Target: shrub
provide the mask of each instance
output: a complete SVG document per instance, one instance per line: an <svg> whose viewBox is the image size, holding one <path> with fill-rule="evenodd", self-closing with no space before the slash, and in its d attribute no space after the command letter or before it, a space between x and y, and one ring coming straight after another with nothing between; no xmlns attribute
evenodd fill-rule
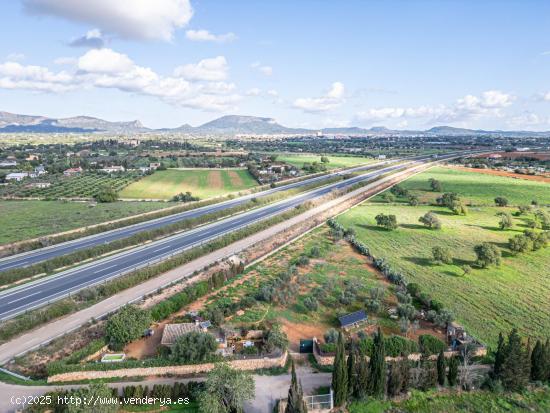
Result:
<svg viewBox="0 0 550 413"><path fill-rule="evenodd" d="M453 260L453 258L450 250L447 248L439 246L434 246L432 249L432 253L434 261L435 262L439 264L443 263L448 264L452 264Z"/></svg>
<svg viewBox="0 0 550 413"><path fill-rule="evenodd" d="M386 355L392 357L397 357L401 355L406 355L420 351L418 345L416 342L400 336L393 335L384 339Z"/></svg>
<svg viewBox="0 0 550 413"><path fill-rule="evenodd" d="M496 265L500 265L501 259L501 253L499 249L493 244L486 242L475 246L474 251L477 256L477 265L482 268L486 268L492 264Z"/></svg>
<svg viewBox="0 0 550 413"><path fill-rule="evenodd" d="M317 310L319 305L317 299L314 297L306 297L304 300L304 306L310 311L315 311Z"/></svg>
<svg viewBox="0 0 550 413"><path fill-rule="evenodd" d="M446 344L438 338L428 334L424 334L419 336L419 341L420 351L425 355L432 355L437 354L441 351L446 349Z"/></svg>
<svg viewBox="0 0 550 413"><path fill-rule="evenodd" d="M507 198L499 196L494 199L495 204L500 207L504 207L508 205L508 203L509 203Z"/></svg>
<svg viewBox="0 0 550 413"><path fill-rule="evenodd" d="M150 325L152 321L149 311L143 310L134 305L128 305L123 307L116 313L109 318L106 324L105 330L106 338L110 348L114 350L121 350L128 343L142 336L144 332Z"/></svg>
<svg viewBox="0 0 550 413"><path fill-rule="evenodd" d="M432 212L428 212L419 218L419 222L423 223L426 227L433 229L440 229L442 225L441 222L437 216Z"/></svg>
<svg viewBox="0 0 550 413"><path fill-rule="evenodd" d="M200 363L208 360L212 354L217 348L217 344L216 340L212 334L200 332L190 332L177 338L171 349L170 358L179 363Z"/></svg>

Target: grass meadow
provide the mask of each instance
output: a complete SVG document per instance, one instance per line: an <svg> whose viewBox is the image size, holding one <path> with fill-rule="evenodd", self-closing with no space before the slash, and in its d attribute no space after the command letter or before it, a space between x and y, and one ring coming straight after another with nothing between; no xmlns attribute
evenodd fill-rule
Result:
<svg viewBox="0 0 550 413"><path fill-rule="evenodd" d="M99 204L92 207L88 202L54 201L14 200L0 202L0 245L8 243L60 232L121 218L170 206L163 202L122 202Z"/></svg>
<svg viewBox="0 0 550 413"><path fill-rule="evenodd" d="M251 188L258 184L247 170L235 170L208 169L184 170L171 169L163 171L157 171L153 174L147 176L123 189L119 194L121 198L136 199L169 199L178 193L190 191L192 195L203 199L218 196Z"/></svg>
<svg viewBox="0 0 550 413"><path fill-rule="evenodd" d="M507 248L507 240L516 234L522 233L527 227L525 217L513 217L513 227L504 231L499 229L497 212L505 210L511 213L517 208L499 208L492 206L494 197L498 195L506 196L512 203L524 204L535 198L542 200L549 195L548 186L542 183L521 181L466 172L447 171L441 167L418 175L405 182L402 186L427 195L427 178L434 177L442 182L444 191L455 191L479 206L470 206L468 216L458 216L451 213L447 208L427 205L412 206L401 204L364 203L340 216L337 220L347 227L355 228L358 238L368 245L375 256L387 258L393 266L402 271L410 281L420 284L423 290L442 302L470 332L488 344L494 345L500 331L506 332L516 326L522 334L536 338L550 338L550 247L513 256ZM470 274L464 275L461 265L474 265L475 257L473 246L485 241L493 243L501 249L503 258L500 266L483 269L474 268ZM431 249L436 245L449 247L454 259L452 264L435 265L432 261ZM380 213L396 215L399 226L398 230L388 231L376 226L374 217ZM431 230L424 227L418 222L419 217L431 210L439 217L444 227L440 230ZM439 194L429 193L430 199Z"/></svg>

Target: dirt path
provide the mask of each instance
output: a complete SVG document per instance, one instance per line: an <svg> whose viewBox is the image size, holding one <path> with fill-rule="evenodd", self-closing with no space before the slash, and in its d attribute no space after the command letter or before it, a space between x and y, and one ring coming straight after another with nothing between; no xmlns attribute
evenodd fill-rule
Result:
<svg viewBox="0 0 550 413"><path fill-rule="evenodd" d="M280 318L279 321L283 330L287 335L289 342L289 348L293 351L299 352L300 339L312 339L313 337L322 338L326 330L331 327L317 322L315 325L303 323L295 323L286 319Z"/></svg>
<svg viewBox="0 0 550 413"><path fill-rule="evenodd" d="M498 170L488 169L483 169L473 168L454 166L447 166L450 168L470 172L480 173L484 174L491 175L527 180L550 183L550 177L541 176L537 175L530 175L520 174Z"/></svg>

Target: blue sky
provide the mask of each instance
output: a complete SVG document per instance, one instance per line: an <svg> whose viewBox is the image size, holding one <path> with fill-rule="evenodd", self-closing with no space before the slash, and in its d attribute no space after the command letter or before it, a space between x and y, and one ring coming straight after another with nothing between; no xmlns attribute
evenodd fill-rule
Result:
<svg viewBox="0 0 550 413"><path fill-rule="evenodd" d="M0 3L0 16L3 34L0 40L0 111L63 117L85 114L112 120L140 120L149 127L172 127L187 123L197 125L227 113L271 117L288 126L317 127L357 125L368 127L378 124L396 128L426 128L441 124L477 128L550 130L550 1L313 1L107 0L16 0Z"/></svg>

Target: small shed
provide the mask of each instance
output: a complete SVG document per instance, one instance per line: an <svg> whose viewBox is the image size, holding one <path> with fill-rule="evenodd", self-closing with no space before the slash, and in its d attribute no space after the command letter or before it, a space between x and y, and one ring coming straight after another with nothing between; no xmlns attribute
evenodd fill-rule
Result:
<svg viewBox="0 0 550 413"><path fill-rule="evenodd" d="M364 310L360 310L355 312L341 316L339 320L342 329L349 329L358 326L367 321L368 316Z"/></svg>

